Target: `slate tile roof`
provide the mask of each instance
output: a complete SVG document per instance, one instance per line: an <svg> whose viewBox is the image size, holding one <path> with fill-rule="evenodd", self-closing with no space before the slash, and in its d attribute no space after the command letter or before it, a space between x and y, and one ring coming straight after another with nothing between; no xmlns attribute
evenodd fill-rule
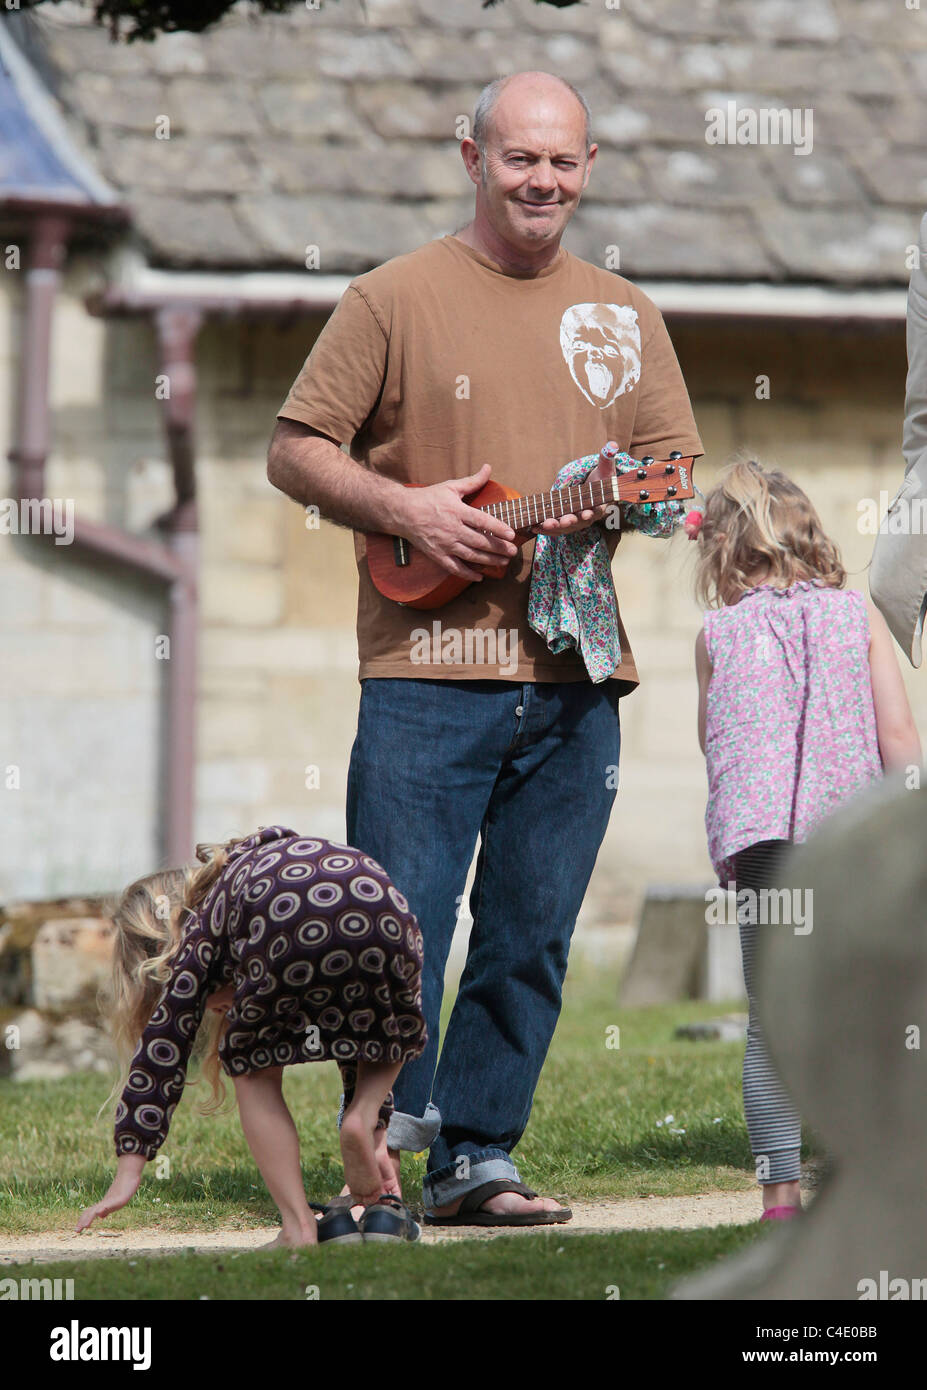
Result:
<svg viewBox="0 0 927 1390"><path fill-rule="evenodd" d="M134 212L136 236L153 266L298 270L316 245L323 273L356 273L468 221L473 197L456 148L460 119L471 114L479 88L494 77L526 67L556 72L579 85L591 104L600 157L565 243L579 255L603 264L608 246L618 246L623 273L675 279L813 281L849 286L907 283L906 255L927 204L927 12L890 0L622 0L616 10L604 0L563 10L510 0L485 10L477 0L322 0L318 9L255 18L243 7L206 35L169 35L152 44L114 45L75 2L49 7L5 21L61 106L76 143ZM741 109L784 108L813 112L813 149L803 156L787 145L707 144L706 110L732 101ZM155 138L158 117L169 117L170 139ZM6 162L0 186L17 177L15 163Z"/></svg>

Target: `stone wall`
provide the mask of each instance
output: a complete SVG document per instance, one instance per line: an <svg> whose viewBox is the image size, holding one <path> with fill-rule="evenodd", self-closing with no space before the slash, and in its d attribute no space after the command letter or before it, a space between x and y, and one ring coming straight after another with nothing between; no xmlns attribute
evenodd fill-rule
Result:
<svg viewBox="0 0 927 1390"><path fill-rule="evenodd" d="M154 587L123 572L105 574L66 546L27 536L0 534L0 787L4 848L0 878L0 900L108 890L151 862L158 775L162 663L153 660L156 635L164 630L164 605ZM89 517L137 527L169 504L169 479L151 388L146 409L115 397L123 384L107 326L89 316L74 292L61 295L54 324L52 389L54 446L47 470L47 496L73 501ZM12 497L12 479L6 462L16 402L20 302L18 277L10 272L0 278L0 497ZM137 369L143 370L149 335L142 329L127 348Z"/></svg>
<svg viewBox="0 0 927 1390"><path fill-rule="evenodd" d="M338 528L307 529L303 512L268 486L263 462L275 415L320 325L306 321L285 327L228 321L206 325L199 339L198 469L203 547L195 836L218 839L276 821L342 839L344 784L358 701L354 623L355 568L350 534ZM157 865L161 674L154 638L165 629L165 606L156 586L101 572L68 550L0 535L2 770L20 768L20 789L2 788L5 856L0 871L0 900L114 890ZM843 551L853 585L864 590L872 539L857 529L857 502L896 488L902 472L900 439L905 367L903 325L884 331L707 323L670 324L707 452L695 475L704 489L731 449L743 444L790 471L809 492ZM622 704L622 787L583 916L591 924L631 920L649 881L709 882L703 823L705 776L696 736L696 693L692 652L700 617L691 592L692 552L681 535L669 543L626 537L615 560L616 586L642 678L642 687ZM50 495L73 496L87 515L140 530L170 502L170 483L154 386L157 367L150 325L139 319L100 323L82 310L76 270L58 308L52 388L56 442L49 470ZM927 734L927 679L904 668L920 727ZM15 349L16 328L0 281L0 354ZM755 378L770 376L771 399L756 400Z"/></svg>
<svg viewBox="0 0 927 1390"><path fill-rule="evenodd" d="M13 902L0 906L0 1076L12 1075L15 1080L58 1079L78 1070L108 1071L114 1065L114 1051L100 1016L99 994L110 978L114 928L103 900L74 898L40 902Z"/></svg>

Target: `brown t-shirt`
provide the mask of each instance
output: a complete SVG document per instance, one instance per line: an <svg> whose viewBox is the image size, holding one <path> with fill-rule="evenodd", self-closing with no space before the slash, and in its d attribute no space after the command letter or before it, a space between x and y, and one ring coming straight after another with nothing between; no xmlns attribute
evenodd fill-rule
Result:
<svg viewBox="0 0 927 1390"><path fill-rule="evenodd" d="M560 468L571 459L597 453L609 438L633 455L666 458L673 449L693 457L703 452L679 366L660 312L649 298L627 280L573 256L562 247L549 265L533 275L511 274L451 234L354 278L324 327L278 415L310 426L350 446L351 458L399 482L427 484L474 474L489 461L493 478L523 494L550 489ZM588 678L581 656L573 650L555 656L526 621L534 541L529 539L502 579L484 579L438 610L421 612L381 597L367 573L363 535L354 533L359 576L358 639L361 677L574 681ZM629 643L619 616L622 659L614 677L626 692L639 682ZM620 535L603 527L612 555Z"/></svg>

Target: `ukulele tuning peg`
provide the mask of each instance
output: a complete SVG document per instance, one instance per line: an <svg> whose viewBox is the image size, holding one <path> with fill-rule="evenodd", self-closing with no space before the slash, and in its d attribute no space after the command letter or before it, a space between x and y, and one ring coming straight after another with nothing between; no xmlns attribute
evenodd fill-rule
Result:
<svg viewBox="0 0 927 1390"><path fill-rule="evenodd" d="M670 497L675 497L677 492L676 486L671 486L667 488L667 495Z"/></svg>
<svg viewBox="0 0 927 1390"><path fill-rule="evenodd" d="M638 480L642 480L647 477L646 468L640 468L637 473Z"/></svg>
<svg viewBox="0 0 927 1390"><path fill-rule="evenodd" d="M675 460L684 457L680 451L672 451L669 456L670 460Z"/></svg>
<svg viewBox="0 0 927 1390"><path fill-rule="evenodd" d="M645 465L651 465L654 461L653 456L645 456L641 459L641 463Z"/></svg>
<svg viewBox="0 0 927 1390"><path fill-rule="evenodd" d="M674 474L676 471L675 466L671 463L667 463L664 470L665 474L670 475Z"/></svg>

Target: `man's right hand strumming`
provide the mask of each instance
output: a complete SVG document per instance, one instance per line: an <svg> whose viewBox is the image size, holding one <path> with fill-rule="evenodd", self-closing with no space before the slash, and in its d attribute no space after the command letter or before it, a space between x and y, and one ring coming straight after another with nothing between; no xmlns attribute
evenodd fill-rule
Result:
<svg viewBox="0 0 927 1390"><path fill-rule="evenodd" d="M409 487L369 470L345 455L335 440L297 422L279 419L268 455L268 479L302 506L313 504L324 519L363 532L383 532L404 537L447 572L470 581L480 581L485 575L473 565L498 563L517 554L513 530L497 518L465 504L463 497L479 490L489 479L491 468L487 463L474 475L422 487Z"/></svg>
<svg viewBox="0 0 927 1390"><path fill-rule="evenodd" d="M502 521L465 503L462 498L477 491L488 482L491 470L487 463L476 474L420 488L406 488L402 499L403 525L400 532L424 554L451 574L472 581L480 581L484 576L482 570L475 567L510 559L518 553L514 531Z"/></svg>

